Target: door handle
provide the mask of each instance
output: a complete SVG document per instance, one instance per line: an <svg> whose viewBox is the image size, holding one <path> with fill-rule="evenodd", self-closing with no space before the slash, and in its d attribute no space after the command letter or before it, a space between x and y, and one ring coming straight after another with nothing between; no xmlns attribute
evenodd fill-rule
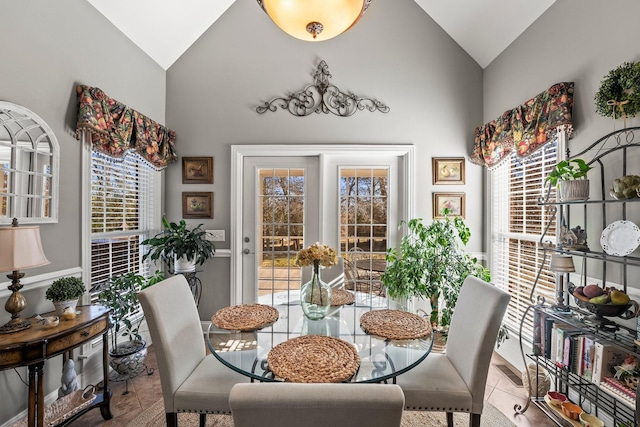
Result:
<svg viewBox="0 0 640 427"><path fill-rule="evenodd" d="M251 251L247 248L246 247L243 251L243 254L248 255L246 254L251 254Z"/></svg>

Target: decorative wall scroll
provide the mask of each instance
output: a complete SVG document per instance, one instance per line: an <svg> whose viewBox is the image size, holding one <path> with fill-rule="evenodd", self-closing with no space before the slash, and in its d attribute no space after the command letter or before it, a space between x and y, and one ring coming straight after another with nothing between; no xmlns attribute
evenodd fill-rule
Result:
<svg viewBox="0 0 640 427"><path fill-rule="evenodd" d="M432 158L433 185L444 184L465 184L465 158Z"/></svg>
<svg viewBox="0 0 640 427"><path fill-rule="evenodd" d="M182 157L182 184L213 184L213 157Z"/></svg>
<svg viewBox="0 0 640 427"><path fill-rule="evenodd" d="M433 193L433 218L440 219L444 218L443 209L447 208L451 210L449 216L458 216L464 219L465 215L465 193Z"/></svg>
<svg viewBox="0 0 640 427"><path fill-rule="evenodd" d="M330 113L338 116L347 117L352 115L359 110L378 111L385 113L389 112L390 108L379 101L368 98L361 98L352 93L345 93L329 82L330 75L327 63L323 60L319 64L314 75L314 83L307 86L302 90L284 97L275 98L261 106L256 107L256 111L261 114L267 111L276 111L278 106L282 109L288 110L292 114L299 117L307 116L313 113Z"/></svg>
<svg viewBox="0 0 640 427"><path fill-rule="evenodd" d="M182 192L182 204L183 218L213 218L213 192Z"/></svg>

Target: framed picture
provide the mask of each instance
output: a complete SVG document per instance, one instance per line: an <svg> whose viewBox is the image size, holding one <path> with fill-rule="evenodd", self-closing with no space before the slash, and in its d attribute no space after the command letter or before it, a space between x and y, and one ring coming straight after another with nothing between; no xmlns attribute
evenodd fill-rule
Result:
<svg viewBox="0 0 640 427"><path fill-rule="evenodd" d="M465 184L465 158L432 158L433 183L434 185L443 184Z"/></svg>
<svg viewBox="0 0 640 427"><path fill-rule="evenodd" d="M450 215L465 218L465 193L433 193L433 218L439 219L444 218L443 209L447 208L451 210Z"/></svg>
<svg viewBox="0 0 640 427"><path fill-rule="evenodd" d="M213 192L182 192L182 204L183 218L213 218Z"/></svg>
<svg viewBox="0 0 640 427"><path fill-rule="evenodd" d="M182 157L182 184L213 184L213 157Z"/></svg>

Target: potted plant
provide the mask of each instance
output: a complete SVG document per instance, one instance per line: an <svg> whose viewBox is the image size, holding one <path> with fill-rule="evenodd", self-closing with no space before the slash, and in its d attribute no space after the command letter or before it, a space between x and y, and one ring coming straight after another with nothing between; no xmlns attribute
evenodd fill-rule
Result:
<svg viewBox="0 0 640 427"><path fill-rule="evenodd" d="M470 237L470 230L460 217L450 217L451 210L446 208L443 211L444 219L435 221L429 225L424 225L421 219L412 219L407 222L408 232L401 240L399 248L389 248L386 254L387 268L380 278L388 291L388 295L394 298L409 298L416 297L428 299L431 304L430 322L438 329L445 331L450 323L451 317L457 301L460 289L468 274L490 281L489 271L474 258L463 251L462 245L466 245Z"/></svg>
<svg viewBox="0 0 640 427"><path fill-rule="evenodd" d="M192 229L188 228L186 223L183 219L178 223L170 222L163 216L162 221L164 229L159 233L153 237L142 242L142 245L148 245L148 249L143 258L143 261L148 258L153 261L162 260L168 266L170 270L176 273L191 272L195 271L196 265L201 265L215 254L215 246L210 241L206 240L206 231L201 228L202 224Z"/></svg>
<svg viewBox="0 0 640 427"><path fill-rule="evenodd" d="M558 162L554 168L546 178L545 183L558 187L558 197L560 201L570 201L585 200L589 198L589 182L586 178L587 173L592 167L587 164L584 160L577 158L576 159L564 160Z"/></svg>
<svg viewBox="0 0 640 427"><path fill-rule="evenodd" d="M61 316L65 310L72 312L75 315L76 306L79 298L82 297L86 290L84 283L79 277L63 277L55 280L50 287L46 290L45 295L46 299L51 300L56 308L56 314Z"/></svg>
<svg viewBox="0 0 640 427"><path fill-rule="evenodd" d="M146 344L139 332L144 316L140 314L140 307L137 296L137 292L163 280L165 275L157 270L154 275L148 278L133 272L113 276L100 285L93 288L91 292L98 292L98 301L110 309L111 330L110 360L110 366L119 373L129 378L139 372L147 352Z"/></svg>

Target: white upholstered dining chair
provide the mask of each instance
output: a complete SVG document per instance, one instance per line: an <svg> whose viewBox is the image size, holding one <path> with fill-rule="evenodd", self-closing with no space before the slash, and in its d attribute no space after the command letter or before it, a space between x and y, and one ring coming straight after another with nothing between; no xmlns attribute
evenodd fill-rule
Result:
<svg viewBox="0 0 640 427"><path fill-rule="evenodd" d="M463 285L451 321L445 354L431 353L416 367L397 378L397 384L400 385L405 395L405 409L416 410L446 412L448 426L453 427L453 412L470 413L470 427L479 427L483 407L487 376L490 362L500 326L510 298L507 293L475 277L468 276Z"/></svg>
<svg viewBox="0 0 640 427"><path fill-rule="evenodd" d="M356 426L377 427L400 427L404 402L402 390L397 385L389 384L314 383L284 383L259 383L239 384L233 387L229 399L235 427L352 427Z"/></svg>
<svg viewBox="0 0 640 427"><path fill-rule="evenodd" d="M161 382L167 427L177 427L177 412L194 412L200 414L200 426L204 427L207 413L230 413L229 396L232 387L237 383L248 382L248 378L233 371L219 361L212 354L206 355L204 338L196 305L187 281L183 275L177 274L138 293L138 297L146 317L157 359Z"/></svg>

